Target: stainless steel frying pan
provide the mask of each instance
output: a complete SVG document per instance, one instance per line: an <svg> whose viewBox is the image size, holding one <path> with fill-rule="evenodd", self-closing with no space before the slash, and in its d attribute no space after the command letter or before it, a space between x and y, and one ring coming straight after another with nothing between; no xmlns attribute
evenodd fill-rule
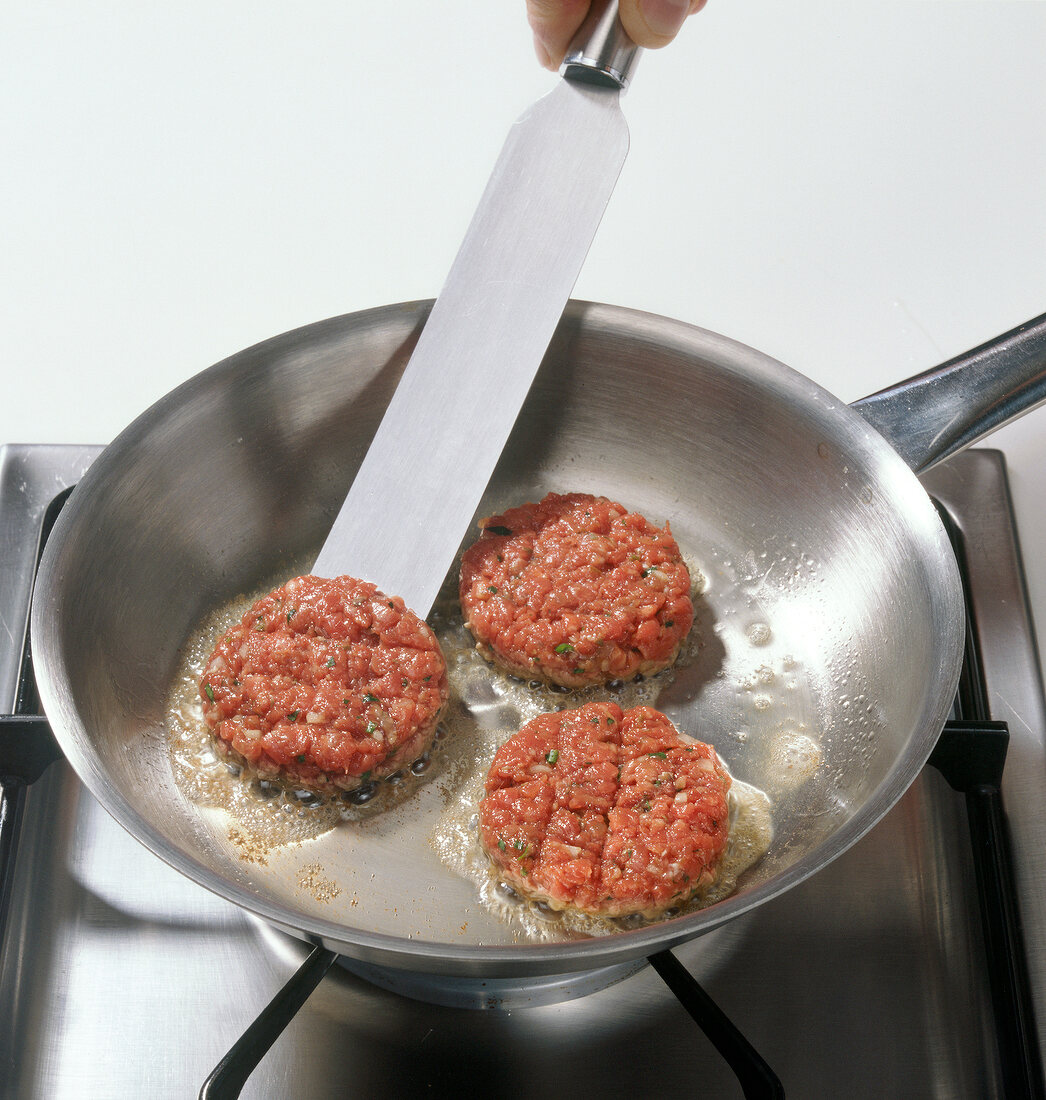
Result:
<svg viewBox="0 0 1046 1100"><path fill-rule="evenodd" d="M89 789L131 834L184 874L281 928L369 965L448 976L528 976L586 970L628 961L700 934L788 889L842 853L889 810L923 766L950 708L961 662L964 616L956 565L935 509L913 473L1046 398L1046 318L932 373L851 407L767 356L723 337L659 317L603 306L571 302L483 501L480 515L557 489L605 493L671 527L685 553L708 582L698 602L697 642L683 668L646 687L682 730L714 743L736 777L768 793L774 834L767 854L742 876L732 896L698 912L600 937L575 938L550 922L544 942L528 942L480 901L477 882L449 867L437 848L448 810L465 792L462 768L521 718L520 690L477 661L456 660L456 716L427 783L396 809L247 860L225 813L196 806L176 782L161 721L183 642L202 617L237 594L309 565L354 475L427 314L427 303L398 305L328 320L267 341L199 374L142 415L101 455L72 496L51 537L36 587L31 628L40 695L63 750Z"/></svg>

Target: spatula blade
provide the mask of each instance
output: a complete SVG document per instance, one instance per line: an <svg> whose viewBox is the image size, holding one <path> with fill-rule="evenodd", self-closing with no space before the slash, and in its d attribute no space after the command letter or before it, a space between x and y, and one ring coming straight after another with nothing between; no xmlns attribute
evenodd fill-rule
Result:
<svg viewBox="0 0 1046 1100"><path fill-rule="evenodd" d="M320 577L348 574L374 582L385 593L399 595L420 615L428 614L480 500L568 300L627 153L628 135L618 88L562 80L513 125L457 257L335 523L312 569Z"/></svg>

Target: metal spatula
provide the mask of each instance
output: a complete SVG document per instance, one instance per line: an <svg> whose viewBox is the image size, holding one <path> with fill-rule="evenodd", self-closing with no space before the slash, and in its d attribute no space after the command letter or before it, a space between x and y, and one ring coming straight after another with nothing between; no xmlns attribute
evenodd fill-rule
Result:
<svg viewBox="0 0 1046 1100"><path fill-rule="evenodd" d="M561 316L624 162L629 135L619 102L640 53L621 27L616 0L594 7L565 61L559 86L536 103L513 125L456 259L360 469L312 570L319 576L351 574L403 599L419 616L428 614L478 504Z"/></svg>

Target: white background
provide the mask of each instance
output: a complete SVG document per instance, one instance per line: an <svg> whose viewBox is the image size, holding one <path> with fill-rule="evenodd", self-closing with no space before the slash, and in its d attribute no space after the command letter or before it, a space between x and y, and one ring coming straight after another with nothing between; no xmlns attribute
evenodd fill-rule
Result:
<svg viewBox="0 0 1046 1100"><path fill-rule="evenodd" d="M265 337L327 316L437 294L508 127L555 79L535 62L521 0L278 0L183 0L159 6L136 0L4 0L0 19L0 442L108 442L145 407L198 370ZM645 55L624 106L632 133L632 152L574 295L682 318L757 346L849 401L911 375L1046 310L1046 3L712 0L669 49ZM1046 632L1045 409L992 437L1007 453L1039 627Z"/></svg>

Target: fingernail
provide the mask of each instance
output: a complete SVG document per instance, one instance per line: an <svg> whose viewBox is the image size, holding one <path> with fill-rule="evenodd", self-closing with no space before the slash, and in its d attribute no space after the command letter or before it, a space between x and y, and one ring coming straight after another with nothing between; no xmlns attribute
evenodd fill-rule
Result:
<svg viewBox="0 0 1046 1100"><path fill-rule="evenodd" d="M678 32L689 14L690 6L689 0L642 0L640 5L643 17L650 31L657 35L672 37Z"/></svg>

